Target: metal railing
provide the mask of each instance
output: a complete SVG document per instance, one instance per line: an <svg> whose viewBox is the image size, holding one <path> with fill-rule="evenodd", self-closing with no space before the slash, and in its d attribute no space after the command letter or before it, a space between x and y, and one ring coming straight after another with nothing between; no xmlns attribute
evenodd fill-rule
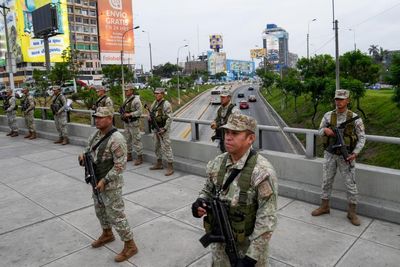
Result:
<svg viewBox="0 0 400 267"><path fill-rule="evenodd" d="M305 158L316 158L316 139L319 134L317 130L300 128L284 127L274 126L258 125L256 134L258 142L256 144L258 148L262 149L264 140L263 139L262 134L264 131L269 132L283 132L295 134L303 134L306 136L305 141ZM200 141L199 130L200 125L211 125L212 120L200 120L184 118L180 118L174 117L173 120L175 122L186 123L190 124L191 130L191 137L190 141ZM400 138L398 137L381 136L373 135L366 135L366 139L370 141L382 143L395 144L400 145ZM81 113L90 115L90 125L94 127L95 123L94 119L91 115L95 112L92 110L88 110L72 109L67 112L68 123L70 120L70 113ZM151 133L151 130L147 115L142 115L143 120L144 124L144 129L146 133ZM48 119L47 113L50 108L48 107L37 107L35 108L41 110L41 118L44 120ZM115 111L114 116L120 116L120 114Z"/></svg>

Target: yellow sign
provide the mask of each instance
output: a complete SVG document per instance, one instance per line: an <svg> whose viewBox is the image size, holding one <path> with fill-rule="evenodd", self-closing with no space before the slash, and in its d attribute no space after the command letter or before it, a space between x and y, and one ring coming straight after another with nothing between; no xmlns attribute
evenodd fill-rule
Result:
<svg viewBox="0 0 400 267"><path fill-rule="evenodd" d="M13 10L15 16L16 36L18 36L15 41L13 52L17 61L32 62L45 62L44 44L42 39L33 39L32 11L49 3L53 3L57 6L58 26L60 34L49 38L50 60L52 62L62 62L63 60L61 56L63 51L70 45L68 23L68 16L66 0L33 0L29 1L21 0L16 0Z"/></svg>
<svg viewBox="0 0 400 267"><path fill-rule="evenodd" d="M252 49L250 50L250 54L251 58L261 58L266 56L266 50L263 48L259 48L257 49Z"/></svg>

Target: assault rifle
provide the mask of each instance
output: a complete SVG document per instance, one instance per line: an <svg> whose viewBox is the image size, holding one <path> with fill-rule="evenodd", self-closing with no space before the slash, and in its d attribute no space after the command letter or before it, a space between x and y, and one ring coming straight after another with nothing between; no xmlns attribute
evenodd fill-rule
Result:
<svg viewBox="0 0 400 267"><path fill-rule="evenodd" d="M145 103L144 108L148 111L149 115L149 121L151 128L156 130L157 137L158 135L162 140L161 130L157 123L155 119L155 112L150 110L149 106L146 104Z"/></svg>
<svg viewBox="0 0 400 267"><path fill-rule="evenodd" d="M211 138L211 139L214 143L215 140L223 140L223 133L222 129L217 128L216 130L215 128L215 133Z"/></svg>
<svg viewBox="0 0 400 267"><path fill-rule="evenodd" d="M349 155L349 151L348 153L347 147L344 141L344 132L346 125L360 118L358 117L360 116L356 116L342 123L337 127L330 125L329 126L335 134L336 138L336 139L335 143L327 148L328 152L333 153L337 152L338 150L341 155L346 162Z"/></svg>
<svg viewBox="0 0 400 267"><path fill-rule="evenodd" d="M84 165L85 169L85 181L88 185L90 183L92 187L94 195L97 197L98 202L103 206L103 202L100 196L100 193L98 189L96 189L97 184L99 181L97 176L96 178L94 167L94 160L92 154L89 152L85 152L83 158Z"/></svg>
<svg viewBox="0 0 400 267"><path fill-rule="evenodd" d="M230 261L231 266L236 266L235 265L240 258L238 252L236 245L235 240L231 226L229 220L226 204L219 198L219 194L217 194L210 203L207 203L207 212L209 212L213 215L212 230L210 233L207 233L199 239L204 248L208 247L210 243L225 243L225 251Z"/></svg>

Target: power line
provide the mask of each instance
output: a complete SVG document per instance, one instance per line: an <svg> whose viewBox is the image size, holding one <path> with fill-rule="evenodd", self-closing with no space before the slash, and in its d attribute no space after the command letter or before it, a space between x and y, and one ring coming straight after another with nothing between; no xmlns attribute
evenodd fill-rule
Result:
<svg viewBox="0 0 400 267"><path fill-rule="evenodd" d="M317 49L313 51L312 55L313 54L316 54L317 52L328 44L333 40L335 39L335 36L333 36L321 46Z"/></svg>
<svg viewBox="0 0 400 267"><path fill-rule="evenodd" d="M359 23L352 26L349 28L354 28L374 18L383 14L384 13L385 13L390 10L391 10L396 7L400 5L400 2L384 10L377 14L367 18L367 19L364 20Z"/></svg>

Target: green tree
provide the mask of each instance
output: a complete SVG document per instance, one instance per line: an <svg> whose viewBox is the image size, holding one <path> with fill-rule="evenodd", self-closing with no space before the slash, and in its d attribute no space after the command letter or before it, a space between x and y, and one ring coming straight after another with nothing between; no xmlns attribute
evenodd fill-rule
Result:
<svg viewBox="0 0 400 267"><path fill-rule="evenodd" d="M379 46L377 45L370 45L369 50L368 48L369 55L376 61L374 62L379 62Z"/></svg>
<svg viewBox="0 0 400 267"><path fill-rule="evenodd" d="M225 77L228 75L224 72L220 72L215 74L215 79L220 80L223 78L221 77Z"/></svg>
<svg viewBox="0 0 400 267"><path fill-rule="evenodd" d="M350 91L352 96L352 99L356 101L357 105L357 109L362 113L364 118L367 119L367 117L364 111L361 107L360 102L361 98L365 96L366 91L365 84L359 80L350 78L346 78L348 79L341 79L341 88L346 89Z"/></svg>
<svg viewBox="0 0 400 267"><path fill-rule="evenodd" d="M332 56L326 54L322 55L317 55L308 59L306 58L302 58L297 62L297 66L304 80L314 77L335 77L335 61Z"/></svg>
<svg viewBox="0 0 400 267"><path fill-rule="evenodd" d="M46 74L48 72L37 69L34 69L33 72L32 76L35 81L35 89L39 91L40 92L40 96L44 96L44 106L47 106L47 94L48 86L50 85Z"/></svg>
<svg viewBox="0 0 400 267"><path fill-rule="evenodd" d="M154 75L151 77L149 77L148 81L148 85L152 88L154 89L158 87L161 87L162 85L161 81L161 77Z"/></svg>
<svg viewBox="0 0 400 267"><path fill-rule="evenodd" d="M272 71L261 69L257 69L256 72L259 78L260 76L260 79L261 77L263 89L264 87L270 95L271 93L269 89L279 78L279 75L276 73Z"/></svg>
<svg viewBox="0 0 400 267"><path fill-rule="evenodd" d="M297 98L302 95L303 89L303 85L300 78L300 74L298 70L290 68L285 71L285 75L283 76L282 80L279 81L279 86L286 92L285 97L287 102L287 95L289 94L293 96L294 97L295 111L297 115Z"/></svg>
<svg viewBox="0 0 400 267"><path fill-rule="evenodd" d="M368 55L364 54L359 50L347 52L340 57L340 69L342 77L356 79L364 83L373 84L377 82L379 78L380 67L378 64L374 63L372 59Z"/></svg>
<svg viewBox="0 0 400 267"><path fill-rule="evenodd" d="M120 84L122 81L122 76L121 65L107 65L102 67L102 72L105 78L111 83L119 82ZM134 73L133 72L129 67L124 65L123 67L124 71L124 81L125 83L132 82L134 77Z"/></svg>
<svg viewBox="0 0 400 267"><path fill-rule="evenodd" d="M175 64L172 64L168 62L163 65L154 66L153 73L154 75L165 78L171 78L178 70L180 71L183 69Z"/></svg>
<svg viewBox="0 0 400 267"><path fill-rule="evenodd" d="M394 89L394 93L392 99L400 109L400 53L394 53L392 59L391 64L389 68L389 75L388 80L391 85L393 85Z"/></svg>

